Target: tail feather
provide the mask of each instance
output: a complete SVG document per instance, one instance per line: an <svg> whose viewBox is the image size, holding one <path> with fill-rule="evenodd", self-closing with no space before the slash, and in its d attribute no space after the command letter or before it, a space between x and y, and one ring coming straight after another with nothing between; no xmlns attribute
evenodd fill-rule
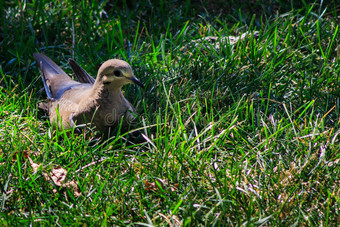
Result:
<svg viewBox="0 0 340 227"><path fill-rule="evenodd" d="M33 56L36 61L38 66L41 71L44 70L44 72L47 80L48 79L50 78L48 77L51 73L51 77L52 76L56 74L62 74L66 76L68 76L59 66L48 57L41 53L34 53Z"/></svg>
<svg viewBox="0 0 340 227"><path fill-rule="evenodd" d="M51 90L51 85L50 87L47 83L47 79L46 79L44 70L41 70L41 76L45 90L48 98L53 99L52 91Z"/></svg>
<svg viewBox="0 0 340 227"><path fill-rule="evenodd" d="M77 84L77 82L72 80L61 68L48 57L43 54L39 53L34 53L33 56L41 73L41 75L45 90L48 97L48 98L52 100L60 98L63 93L67 90L71 88L74 84Z"/></svg>

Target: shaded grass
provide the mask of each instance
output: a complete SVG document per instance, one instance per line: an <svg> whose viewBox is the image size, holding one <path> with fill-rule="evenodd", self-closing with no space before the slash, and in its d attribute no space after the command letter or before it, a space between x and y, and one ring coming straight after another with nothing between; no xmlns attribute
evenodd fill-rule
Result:
<svg viewBox="0 0 340 227"><path fill-rule="evenodd" d="M2 30L1 55L0 120L1 222L9 225L13 223L30 224L109 224L124 225L142 223L160 225L171 224L195 225L332 225L338 223L339 186L339 119L339 36L335 1L326 6L308 4L295 9L287 9L283 3L268 6L281 8L278 14L266 9L255 15L244 9L261 6L266 7L266 1L258 5L235 5L230 15L219 14L216 18L209 14L209 7L187 1L176 8L166 1L155 5L143 0L137 8L133 2L87 3L33 1L29 3L19 2L4 6L5 13L2 17ZM69 72L66 59L73 57L94 76L99 63L109 58L122 58L132 64L135 74L147 85L144 91L131 86L124 87L126 97L136 106L140 117L138 141L127 142L127 134L115 136L103 144L69 131L53 130L35 104L46 97L32 55L36 51L42 51ZM43 177L43 172L49 172L58 165L68 170L67 179L76 181L82 194L76 198L72 190L62 189ZM259 30L259 38L250 36L232 45L225 41L218 40L219 49L214 44L205 42L195 46L192 41L204 37L238 35ZM35 174L23 151L28 151L32 160L42 165Z"/></svg>

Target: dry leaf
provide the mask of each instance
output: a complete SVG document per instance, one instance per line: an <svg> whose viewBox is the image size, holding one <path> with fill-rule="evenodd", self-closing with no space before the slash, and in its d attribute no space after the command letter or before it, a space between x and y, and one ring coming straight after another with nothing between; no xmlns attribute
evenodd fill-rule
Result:
<svg viewBox="0 0 340 227"><path fill-rule="evenodd" d="M38 168L42 165L40 164L38 164L34 163L32 159L28 156L27 158L29 159L30 164L33 169L33 174L37 172Z"/></svg>
<svg viewBox="0 0 340 227"><path fill-rule="evenodd" d="M170 214L167 216L163 215L165 214L159 213L157 214L160 215L162 217L163 217L170 227L177 226L182 226L182 222L179 220L178 216L174 215L171 216Z"/></svg>
<svg viewBox="0 0 340 227"><path fill-rule="evenodd" d="M145 190L150 191L156 191L156 187L154 186L156 186L155 182L153 182L151 183L146 180L145 179L144 185L145 183Z"/></svg>
<svg viewBox="0 0 340 227"><path fill-rule="evenodd" d="M73 189L73 190L75 197L79 197L81 194L81 192L78 186L73 179L72 181L63 184L66 178L67 172L66 170L59 166L58 166L52 170L50 174L50 177L46 172L42 172L43 175L46 181L47 180L48 181L52 179L55 185L59 187ZM29 160L30 164L33 169L33 173L37 172L38 168L42 165L34 163L32 159L28 156L27 156ZM53 189L53 193L57 193L58 190L57 189Z"/></svg>
<svg viewBox="0 0 340 227"><path fill-rule="evenodd" d="M196 47L194 48L201 47L201 51L203 51L208 54L211 49L212 48L216 50L220 50L220 44L226 45L228 42L228 45L235 45L238 41L243 40L244 40L248 37L252 37L252 36L256 39L258 39L260 33L257 31L252 32L254 33L246 32L244 33L239 36L221 36L223 37L215 36L209 36L205 37L195 40L193 40L183 47L181 47L181 51L186 51L190 49L190 45Z"/></svg>
<svg viewBox="0 0 340 227"><path fill-rule="evenodd" d="M144 182L145 190L149 191L153 191L154 192L160 189L160 187L164 190L169 190L173 192L178 190L179 184L180 183L175 183L174 185L170 185L167 180L163 180L158 178L155 180L159 183L157 185L156 182L150 182L146 180Z"/></svg>
<svg viewBox="0 0 340 227"><path fill-rule="evenodd" d="M40 164L38 164L35 163L31 164L31 165L33 169L33 174L37 172L38 168L42 165Z"/></svg>
<svg viewBox="0 0 340 227"><path fill-rule="evenodd" d="M49 181L50 179L49 175L46 173L44 172L42 173L45 179L45 180Z"/></svg>
<svg viewBox="0 0 340 227"><path fill-rule="evenodd" d="M63 187L71 189L73 189L75 197L77 197L81 195L81 192L78 186L75 182L74 180L71 181L63 185Z"/></svg>
<svg viewBox="0 0 340 227"><path fill-rule="evenodd" d="M24 158L27 159L29 156L29 151L25 150L26 151L21 151L21 153L22 153ZM17 160L17 156L19 153L19 151L16 151L13 156L12 158L12 162L16 161Z"/></svg>
<svg viewBox="0 0 340 227"><path fill-rule="evenodd" d="M56 184L54 185L61 186L66 177L67 171L61 167L59 166L56 167L56 168L52 170L50 176L51 174L52 181Z"/></svg>
<svg viewBox="0 0 340 227"><path fill-rule="evenodd" d="M171 191L177 191L179 187L179 183L175 183L172 187L171 185L171 189L170 187Z"/></svg>
<svg viewBox="0 0 340 227"><path fill-rule="evenodd" d="M23 156L26 160L29 156L30 152L26 150L24 151L23 152Z"/></svg>

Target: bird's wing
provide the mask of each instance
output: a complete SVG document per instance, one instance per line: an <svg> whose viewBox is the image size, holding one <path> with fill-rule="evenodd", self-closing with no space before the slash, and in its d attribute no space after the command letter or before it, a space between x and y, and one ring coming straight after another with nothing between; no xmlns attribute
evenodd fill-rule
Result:
<svg viewBox="0 0 340 227"><path fill-rule="evenodd" d="M95 79L90 75L80 66L72 59L69 59L69 64L71 67L76 76L79 81L79 82L84 83L94 84L95 83Z"/></svg>
<svg viewBox="0 0 340 227"><path fill-rule="evenodd" d="M80 83L73 80L57 65L49 58L43 54L39 53L34 53L33 55L39 69L41 73L42 80L48 97L49 98L53 100L58 99L62 96L65 91L71 89L73 86L81 84Z"/></svg>

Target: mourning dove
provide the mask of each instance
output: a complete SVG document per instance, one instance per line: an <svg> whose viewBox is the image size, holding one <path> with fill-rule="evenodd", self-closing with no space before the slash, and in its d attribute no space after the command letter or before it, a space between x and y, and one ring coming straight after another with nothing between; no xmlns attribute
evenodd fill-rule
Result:
<svg viewBox="0 0 340 227"><path fill-rule="evenodd" d="M69 64L80 82L72 80L59 66L46 56L40 53L34 53L33 55L39 68L43 82L48 98L48 102L44 106L49 114L50 123L57 122L59 127L68 128L80 125L91 123L95 126L97 130L107 133L114 127L118 126L124 116L123 126L127 126L135 119L136 113L133 107L125 98L122 93L121 89L125 84L134 83L144 88L144 86L134 75L130 65L123 60L113 59L104 62L99 69L96 80L91 76L72 59L69 60Z"/></svg>

